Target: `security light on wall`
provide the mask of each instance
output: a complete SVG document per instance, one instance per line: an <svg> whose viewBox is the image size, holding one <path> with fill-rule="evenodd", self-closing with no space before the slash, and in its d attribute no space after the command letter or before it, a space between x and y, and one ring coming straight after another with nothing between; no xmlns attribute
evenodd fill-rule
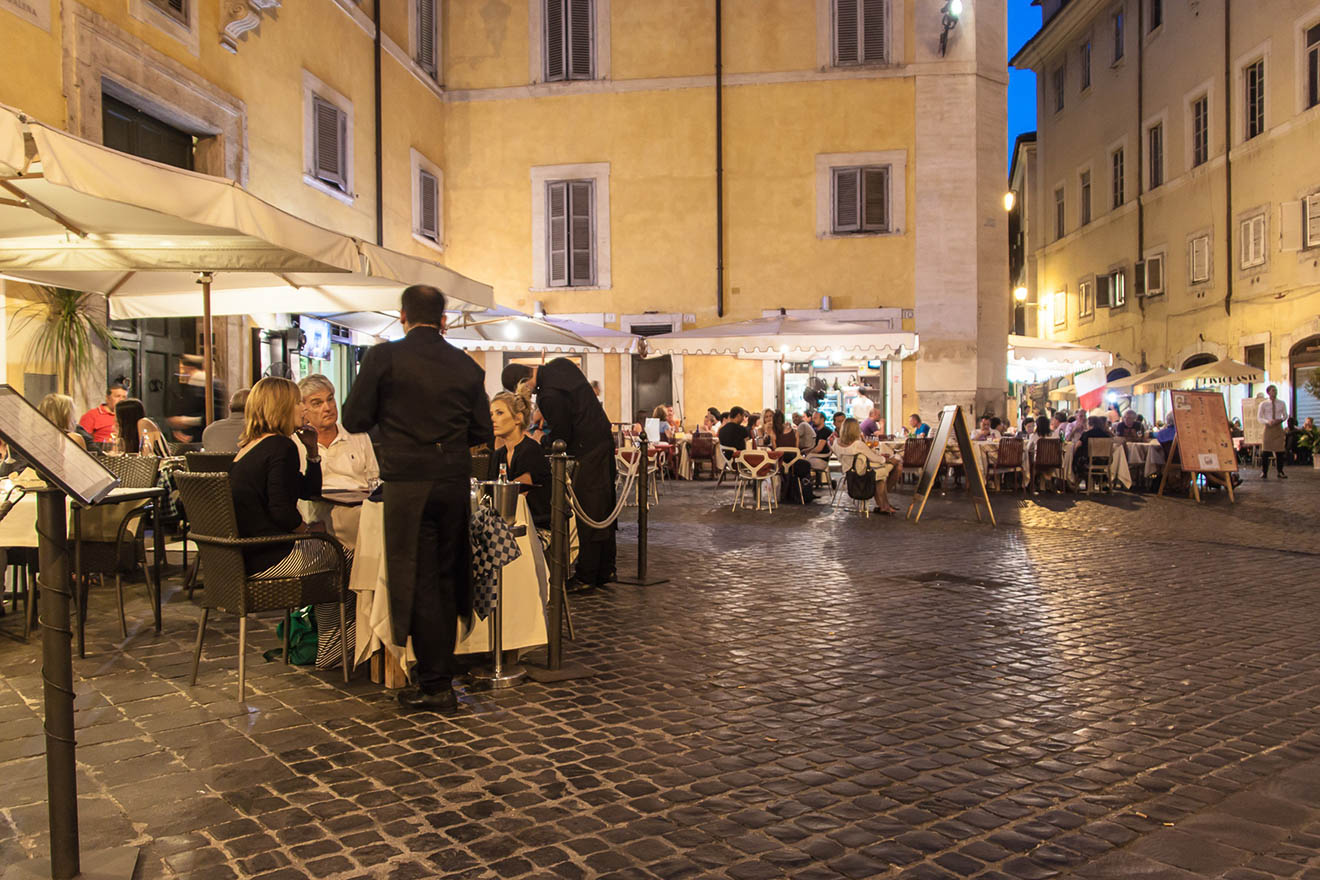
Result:
<svg viewBox="0 0 1320 880"><path fill-rule="evenodd" d="M1013 291L1014 299L1019 303L1025 303L1028 297L1028 292L1027 288L1023 286L1019 286Z"/></svg>
<svg viewBox="0 0 1320 880"><path fill-rule="evenodd" d="M1006 212L1011 212L1014 208L1016 204L1016 193L1011 190L1004 192L1003 199L1003 207Z"/></svg>
<svg viewBox="0 0 1320 880"><path fill-rule="evenodd" d="M940 37L940 56L946 55L949 34L957 25L963 10L962 0L946 0L941 10L942 18L942 31Z"/></svg>

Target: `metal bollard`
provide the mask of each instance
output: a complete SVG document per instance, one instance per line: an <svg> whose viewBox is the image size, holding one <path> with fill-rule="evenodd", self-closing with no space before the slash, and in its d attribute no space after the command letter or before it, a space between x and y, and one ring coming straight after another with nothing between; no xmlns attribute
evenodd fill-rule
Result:
<svg viewBox="0 0 1320 880"><path fill-rule="evenodd" d="M560 440L553 443L550 459L552 479L551 496L551 540L549 566L550 581L547 661L548 669L557 670L562 666L563 597L566 586L569 544L568 537L569 504L566 491L568 458L564 441Z"/></svg>
<svg viewBox="0 0 1320 880"><path fill-rule="evenodd" d="M648 555L649 462L648 451L648 439L643 433L636 441L639 459L637 484L638 504L637 574L635 578L620 577L616 582L629 585L648 586L667 582L667 579L651 579L647 577Z"/></svg>
<svg viewBox="0 0 1320 880"><path fill-rule="evenodd" d="M492 689L502 689L511 687L521 682L527 675L525 668L518 664L504 665L502 638L502 598L503 578L502 569L496 573L494 602L489 619L489 636L492 655L492 665L474 670L471 674L474 679L483 682ZM516 538L526 535L526 527L515 523L518 497L517 484L507 482L502 475L500 480L489 485L494 510L513 528Z"/></svg>

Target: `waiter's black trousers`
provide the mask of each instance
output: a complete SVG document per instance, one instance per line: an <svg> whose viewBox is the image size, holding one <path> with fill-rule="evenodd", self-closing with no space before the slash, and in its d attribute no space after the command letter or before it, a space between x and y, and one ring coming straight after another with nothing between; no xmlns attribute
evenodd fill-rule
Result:
<svg viewBox="0 0 1320 880"><path fill-rule="evenodd" d="M416 670L417 682L424 691L431 692L450 688L455 671L454 653L457 624L457 594L467 576L468 550L469 487L465 481L435 482L425 503L419 532L416 587L410 629L417 661Z"/></svg>
<svg viewBox="0 0 1320 880"><path fill-rule="evenodd" d="M1282 474L1283 472L1284 460L1287 453L1283 452L1278 452L1262 451L1261 455L1262 471L1263 475L1268 473L1269 467L1270 455L1274 456L1277 473Z"/></svg>

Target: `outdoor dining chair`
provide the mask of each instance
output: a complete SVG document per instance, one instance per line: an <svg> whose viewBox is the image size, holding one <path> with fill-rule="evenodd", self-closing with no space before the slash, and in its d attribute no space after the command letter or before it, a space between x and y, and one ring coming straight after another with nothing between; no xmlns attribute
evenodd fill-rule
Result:
<svg viewBox="0 0 1320 880"><path fill-rule="evenodd" d="M1088 459L1086 473L1088 495L1092 494L1098 480L1102 480L1107 491L1112 492L1112 483L1110 475L1111 464L1114 448L1114 442L1113 438L1090 437L1087 445Z"/></svg>
<svg viewBox="0 0 1320 880"><path fill-rule="evenodd" d="M1025 492L1026 486L1025 454L1024 443L1022 439L1013 438L1001 440L998 449L996 461L990 467L991 474L994 478L997 490L1002 491L1003 476L1017 474L1018 488Z"/></svg>
<svg viewBox="0 0 1320 880"><path fill-rule="evenodd" d="M914 483L920 481L920 476L929 453L932 440L928 437L909 437L904 444L902 459L902 478L905 482L910 474L913 478Z"/></svg>
<svg viewBox="0 0 1320 880"><path fill-rule="evenodd" d="M1062 473L1063 463L1063 452L1062 441L1057 438L1051 438L1041 437L1035 441L1032 479L1033 483L1043 485L1047 477L1057 487L1057 482Z"/></svg>
<svg viewBox="0 0 1320 880"><path fill-rule="evenodd" d="M186 468L190 473L228 473L234 462L237 453L190 451L184 453ZM198 558L195 554L191 565L188 560L187 549L190 525L185 505L180 505L180 519L182 555L182 563L186 571L185 586L188 591L188 600L192 600L194 593L199 564Z"/></svg>
<svg viewBox="0 0 1320 880"><path fill-rule="evenodd" d="M635 505L638 503L639 481L635 479L640 476L639 472L640 452L636 447L622 447L615 450L617 477L619 481L619 488L626 486L629 479L634 479L632 495L630 500L626 500L625 504ZM657 466L653 462L648 468L648 510L653 497L655 502L659 503Z"/></svg>
<svg viewBox="0 0 1320 880"><path fill-rule="evenodd" d="M734 461L736 486L733 508L748 507L746 495L750 489L756 501L756 509L760 511L763 495L767 503L768 509L772 514L776 505L779 464L765 449L759 450L744 450L738 453Z"/></svg>
<svg viewBox="0 0 1320 880"><path fill-rule="evenodd" d="M228 473L180 473L176 475L180 494L193 519L193 539L198 545L203 575L203 612L199 622L190 683L196 685L207 621L212 609L239 616L238 679L238 700L245 700L248 614L277 610L285 612L284 661L289 662L290 613L295 608L324 603L338 603L340 632L346 632L349 601L347 557L341 544L326 533L310 532L247 538L239 537ZM244 567L243 548L292 543L303 552L257 575L249 575ZM348 639L341 639L341 659L345 683L349 680L351 665Z"/></svg>
<svg viewBox="0 0 1320 880"><path fill-rule="evenodd" d="M691 464L693 481L697 478L701 465L706 465L709 469L711 479L716 480L715 439L712 435L700 434L692 437L689 444L688 457Z"/></svg>
<svg viewBox="0 0 1320 880"><path fill-rule="evenodd" d="M850 474L861 478L874 470L873 464L866 455L859 453L851 455L851 461L844 466L842 475L832 501L832 507L837 500L841 488L856 513L862 514L866 518L870 517L870 502L873 498L854 498L846 489ZM885 478L877 473L875 477L877 481Z"/></svg>
<svg viewBox="0 0 1320 880"><path fill-rule="evenodd" d="M717 443L714 448L714 457L715 465L719 470L719 478L717 482L717 486L722 484L726 476L736 476L736 467L735 463L738 455L738 450Z"/></svg>
<svg viewBox="0 0 1320 880"><path fill-rule="evenodd" d="M124 606L123 578L140 570L143 574L149 598L154 600L153 589L158 592L161 584L155 584L147 564L144 519L156 501L128 502L116 522L102 521L93 526L89 519L88 509L74 508L74 574L80 654L85 645L85 632L90 584L93 577L102 584L106 576L114 576L121 635L127 639L127 625ZM153 456L125 455L97 455L96 459L116 476L122 488L141 489L156 487L160 459ZM117 515L121 507L116 506L100 510L113 510Z"/></svg>

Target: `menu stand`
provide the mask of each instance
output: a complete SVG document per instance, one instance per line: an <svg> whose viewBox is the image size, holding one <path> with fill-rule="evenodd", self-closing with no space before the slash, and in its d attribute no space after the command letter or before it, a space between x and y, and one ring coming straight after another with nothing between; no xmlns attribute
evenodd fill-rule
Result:
<svg viewBox="0 0 1320 880"><path fill-rule="evenodd" d="M12 864L4 869L3 880L30 880L48 877L58 880L124 880L133 876L140 851L133 845L87 853L86 861L94 867L83 870L79 840L78 823L70 603L72 596L65 495L87 505L100 500L117 484L116 478L9 386L0 384L0 436L49 482L36 492L41 624L43 635L43 670L47 779L51 856Z"/></svg>

